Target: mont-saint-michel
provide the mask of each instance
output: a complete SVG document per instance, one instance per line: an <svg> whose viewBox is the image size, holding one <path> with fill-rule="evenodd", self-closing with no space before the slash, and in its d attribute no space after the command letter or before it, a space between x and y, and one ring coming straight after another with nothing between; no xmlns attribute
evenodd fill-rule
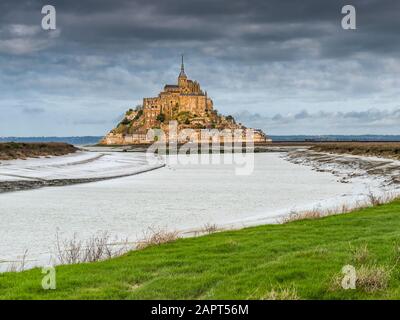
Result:
<svg viewBox="0 0 400 320"><path fill-rule="evenodd" d="M220 142L233 141L263 143L271 141L261 129L250 129L241 124L236 122L233 116L222 116L214 107L214 102L208 95L207 91L203 90L197 81L189 79L185 72L184 60L182 55L181 69L176 84L166 84L157 97L143 98L143 104L127 111L123 120L101 140L100 145L124 145L145 144L154 142L154 135L148 136L149 129L161 129L164 134L164 139L171 139L172 133L171 127L175 129L174 138L178 143L193 142L211 142L212 136L207 129L222 133L218 138Z"/></svg>
<svg viewBox="0 0 400 320"><path fill-rule="evenodd" d="M399 75L400 65L399 1L385 0L354 1L344 6L338 1L307 0L299 1L192 0L108 1L56 1L44 7L40 0L1 1L0 19L0 300L117 300L137 300L129 305L133 318L190 318L193 313L208 318L251 318L252 305L246 300L365 300L400 299L400 105ZM138 300L151 299L150 305Z"/></svg>

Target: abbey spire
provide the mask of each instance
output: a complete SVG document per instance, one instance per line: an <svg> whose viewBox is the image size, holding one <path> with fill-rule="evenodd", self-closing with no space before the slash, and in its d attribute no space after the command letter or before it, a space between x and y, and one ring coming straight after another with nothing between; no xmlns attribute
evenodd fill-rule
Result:
<svg viewBox="0 0 400 320"><path fill-rule="evenodd" d="M184 56L182 53L181 60L182 58L181 63L181 70L179 76L179 78L182 77L188 78L187 77L184 70Z"/></svg>
<svg viewBox="0 0 400 320"><path fill-rule="evenodd" d="M178 79L178 86L182 88L187 86L187 77L184 70L184 57L182 54L181 69Z"/></svg>

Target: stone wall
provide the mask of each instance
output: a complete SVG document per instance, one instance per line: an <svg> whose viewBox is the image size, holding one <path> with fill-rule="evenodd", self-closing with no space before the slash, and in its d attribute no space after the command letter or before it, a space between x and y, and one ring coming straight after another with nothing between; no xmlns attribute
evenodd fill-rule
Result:
<svg viewBox="0 0 400 320"><path fill-rule="evenodd" d="M106 145L124 145L147 144L155 142L148 139L146 134L120 134L110 133L99 143ZM178 143L185 143L189 142L202 143L210 143L214 142L212 136L211 131L208 136L203 134L200 129L189 129L185 130L178 130L178 137L175 137ZM234 131L227 130L225 136L221 134L216 141L220 143L227 142L225 143L242 142L252 142L247 140L247 137L244 130L242 135L240 136L233 137L232 132ZM254 143L271 142L271 140L266 138L264 134L254 130L253 141ZM166 134L161 137L160 141L169 141L169 133L166 129L164 132Z"/></svg>

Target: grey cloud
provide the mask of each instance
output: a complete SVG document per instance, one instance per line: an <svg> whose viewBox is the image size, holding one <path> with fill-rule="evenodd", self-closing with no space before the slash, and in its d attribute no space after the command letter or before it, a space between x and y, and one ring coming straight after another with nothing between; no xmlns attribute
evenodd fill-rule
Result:
<svg viewBox="0 0 400 320"><path fill-rule="evenodd" d="M43 0L1 0L0 5L0 108L8 115L15 115L14 105L24 105L45 110L32 119L23 116L21 121L32 122L30 126L22 126L19 132L9 132L6 117L0 117L0 134L33 135L29 130L52 134L58 133L62 121L64 132L75 131L79 123L87 122L81 134L102 134L109 130L109 119L116 123L116 116L140 102L143 97L156 95L164 84L175 81L179 67L179 55L183 52L186 56L188 75L200 82L214 100L216 108L222 113L231 114L245 109L253 114L253 123L263 125L267 132L277 130L342 130L353 127L358 130L380 130L398 133L399 118L388 111L398 105L400 82L399 74L400 28L400 0L351 0L357 9L358 30L345 32L340 26L342 5L349 3L343 0L305 0L301 1L279 0L147 0L87 0L77 1L55 0L51 3L57 8L57 32L48 32L40 29L41 7L48 3ZM321 122L330 120L333 127L321 126ZM379 106L376 112L369 109L373 106Z"/></svg>
<svg viewBox="0 0 400 320"><path fill-rule="evenodd" d="M57 38L60 34L60 30L57 30L43 34L39 25L13 24L6 25L0 26L0 53L21 55L24 54L28 54L46 49L52 45L55 38Z"/></svg>
<svg viewBox="0 0 400 320"><path fill-rule="evenodd" d="M303 58L307 58L306 46L312 45L321 49L317 52L321 57L343 56L368 50L382 54L398 49L400 21L394 12L400 12L400 2L392 0L353 0L352 3L357 7L359 27L355 32L343 31L340 26L341 16L340 9L347 1L336 0L328 1L306 0L302 1L254 0L249 1L239 0L198 0L184 1L180 0L124 1L96 1L88 0L77 2L55 0L54 4L58 11L58 24L64 33L63 41L77 43L86 48L110 50L117 44L121 50L151 46L168 41L169 46L184 47L190 46L193 51L201 50L208 42L214 42L213 46L218 48L221 58L241 60L239 56L232 55L232 51L245 53L249 59L273 59L278 60L292 57L290 53L303 47ZM11 17L33 22L39 18L38 13L43 1L26 1L15 6L15 10L4 11L5 21L11 23ZM237 50L228 50L226 55L220 54L231 46ZM310 58L315 56L315 51L311 49ZM295 46L289 42L295 40L299 45ZM273 47L277 53L268 54ZM247 47L246 51L241 50Z"/></svg>
<svg viewBox="0 0 400 320"><path fill-rule="evenodd" d="M45 111L43 108L35 107L37 108L33 107L23 107L22 110L22 112L29 114L36 115L42 113L46 112Z"/></svg>
<svg viewBox="0 0 400 320"><path fill-rule="evenodd" d="M294 117L296 119L306 119L310 117L310 114L306 111L305 110L301 111L302 112L296 114Z"/></svg>
<svg viewBox="0 0 400 320"><path fill-rule="evenodd" d="M393 134L398 132L398 126L400 122L400 107L392 110L381 110L376 108L360 111L336 112L328 112L324 111L310 112L303 110L294 114L278 114L271 116L262 116L245 111L235 114L235 118L240 122L254 127L263 129L274 134L282 134L282 132L289 134L336 134L377 133Z"/></svg>
<svg viewBox="0 0 400 320"><path fill-rule="evenodd" d="M272 116L261 115L257 113L253 114L247 111L240 112L235 115L238 119L254 121L257 120L263 121L264 120L270 120L278 122L283 121L295 121L301 119L305 120L314 119L335 119L337 120L350 119L359 121L370 122L378 120L389 120L400 119L400 107L392 110L381 110L376 108L372 108L367 110L361 111L335 112L331 112L321 111L311 113L305 110L302 110L294 114L289 114L283 115L279 113Z"/></svg>

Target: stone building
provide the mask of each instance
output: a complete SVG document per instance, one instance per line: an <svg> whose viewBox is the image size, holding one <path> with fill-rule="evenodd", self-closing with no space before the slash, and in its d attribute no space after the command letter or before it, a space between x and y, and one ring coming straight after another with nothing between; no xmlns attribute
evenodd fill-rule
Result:
<svg viewBox="0 0 400 320"><path fill-rule="evenodd" d="M197 142L209 141L209 137L203 138L202 136L203 130L215 130L226 133L227 130L232 133L236 130L244 130L247 128L241 124L236 122L232 116L224 116L220 114L214 108L213 101L208 97L207 92L202 90L199 83L188 78L185 72L184 66L183 55L182 57L181 69L176 84L166 84L157 97L144 98L142 106L139 106L135 109L129 109L124 118L117 126L106 135L100 143L108 145L123 145L147 143L151 143L154 141L146 136L150 129L160 129L164 134L164 138L159 138L168 140L173 134L170 129L170 123L176 123L176 129L179 143L183 143L188 141ZM252 139L255 143L267 142L271 140L260 130L254 130L254 136ZM192 133L190 137L180 134L185 134L185 129L190 129ZM247 138L243 132L243 136L234 138L240 140L247 141L248 137ZM234 139L226 136L220 141L226 141Z"/></svg>
<svg viewBox="0 0 400 320"><path fill-rule="evenodd" d="M198 82L188 79L185 73L184 67L183 56L182 57L181 70L179 74L177 84L169 84L165 85L163 90L157 97L147 98L143 98L143 110L145 121L145 127L150 128L154 127L158 122L157 118L161 114L168 118L172 118L174 113L189 112L196 117L203 117L213 110L213 101L207 96L207 92L203 92Z"/></svg>

